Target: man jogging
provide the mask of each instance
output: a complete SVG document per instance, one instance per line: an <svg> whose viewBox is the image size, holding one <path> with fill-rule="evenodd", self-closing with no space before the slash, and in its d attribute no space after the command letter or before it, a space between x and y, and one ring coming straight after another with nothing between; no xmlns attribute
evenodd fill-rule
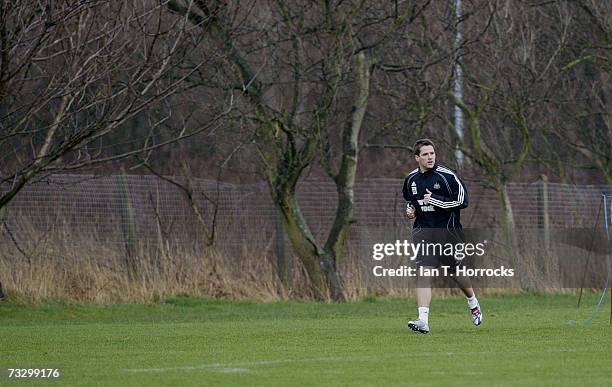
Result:
<svg viewBox="0 0 612 387"><path fill-rule="evenodd" d="M433 142L427 138L416 141L413 150L418 167L406 177L403 187L403 195L407 203L407 215L409 219L415 219L412 233L413 243L423 242L429 243L462 242L462 226L460 222L460 210L468 206L468 197L466 187L456 174L449 169L436 163L436 157ZM420 276L418 279L416 293L418 308L418 319L408 322L408 327L416 332L429 333L429 310L432 292L430 277ZM473 323L478 326L482 323L483 317L479 304L468 278L453 276L452 278L465 294ZM429 270L443 266L455 267L459 264L454 257L445 255L427 255L421 254L415 258L420 270Z"/></svg>

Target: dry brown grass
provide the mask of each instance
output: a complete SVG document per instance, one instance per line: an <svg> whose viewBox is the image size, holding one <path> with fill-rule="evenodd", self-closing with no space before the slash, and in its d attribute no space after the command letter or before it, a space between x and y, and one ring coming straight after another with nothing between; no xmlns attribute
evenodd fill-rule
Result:
<svg viewBox="0 0 612 387"><path fill-rule="evenodd" d="M7 238L0 239L0 279L10 297L30 302L52 299L100 303L125 302L130 301L147 302L177 294L188 294L205 297L244 298L260 300L273 300L279 298L274 267L265 255L251 256L247 259L235 259L219 248L207 248L206 253L196 254L181 246L154 248L139 246L129 250L136 269L130 276L127 266L127 249L119 244L103 244L97 235L80 235L76 237L64 229L42 235L30 227L21 225L16 236L17 244Z"/></svg>
<svg viewBox="0 0 612 387"><path fill-rule="evenodd" d="M162 247L133 246L131 252L136 269L134 274L129 275L126 262L126 247L119 244L103 244L97 235L80 235L76 237L64 229L41 235L32 228L22 225L18 231L18 243L2 238L0 246L0 279L11 298L31 302L46 300L61 300L100 303L129 302L141 302L146 303L178 294L188 294L193 296L268 301L286 299L309 301L313 299L304 270L298 260L294 258L293 285L290 289L283 288L278 281L272 248L253 251L245 247L230 251L222 247L198 248L204 252L196 254L193 248L168 243ZM396 297L412 297L414 293L411 288L368 288L358 261L351 256L339 264L348 300L357 300L373 296ZM538 255L535 248L527 247L523 255L525 267L531 275L528 279L537 283ZM482 289L479 294L495 295L521 292L521 285L517 282L510 287ZM461 294L458 289L435 289L436 297L454 296ZM539 291L557 291L561 288L552 283L540 283ZM555 260L547 260L544 267L547 272L555 273ZM498 264L509 258L498 256L499 261L493 263Z"/></svg>
<svg viewBox="0 0 612 387"><path fill-rule="evenodd" d="M140 277L131 279L125 270L119 269L121 265L117 259L111 259L107 256L103 265L92 259L68 265L56 258L30 265L24 262L9 262L0 258L0 270L3 274L4 283L7 293L32 302L48 299L70 300L84 302L106 303L131 301L146 302L176 294L187 294L208 297L247 298L262 300L278 299L271 270L260 266L257 271L249 269L241 274L234 270L230 273L227 267L214 263L212 256L204 258L199 257L185 256L163 262L161 270L148 264L141 265Z"/></svg>

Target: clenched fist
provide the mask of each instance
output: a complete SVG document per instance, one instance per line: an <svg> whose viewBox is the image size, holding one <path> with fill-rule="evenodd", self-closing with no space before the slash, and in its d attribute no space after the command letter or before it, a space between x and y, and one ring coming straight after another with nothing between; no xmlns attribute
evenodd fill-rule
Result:
<svg viewBox="0 0 612 387"><path fill-rule="evenodd" d="M408 202L406 212L408 218L410 219L414 219L416 215L415 214L415 209L410 202L409 204Z"/></svg>

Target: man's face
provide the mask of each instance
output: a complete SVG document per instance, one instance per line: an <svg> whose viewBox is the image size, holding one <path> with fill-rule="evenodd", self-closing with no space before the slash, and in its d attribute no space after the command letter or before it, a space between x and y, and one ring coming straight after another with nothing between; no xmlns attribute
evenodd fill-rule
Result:
<svg viewBox="0 0 612 387"><path fill-rule="evenodd" d="M433 146L425 145L420 148L420 155L415 155L415 159L417 162L421 171L424 172L430 169L432 169L435 163L435 152Z"/></svg>

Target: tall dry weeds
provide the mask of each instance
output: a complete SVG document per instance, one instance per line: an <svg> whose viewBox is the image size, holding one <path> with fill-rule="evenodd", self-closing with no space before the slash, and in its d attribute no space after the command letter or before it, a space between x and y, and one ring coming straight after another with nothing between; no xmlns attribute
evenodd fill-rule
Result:
<svg viewBox="0 0 612 387"><path fill-rule="evenodd" d="M58 228L42 234L26 224L22 224L13 231L14 238L0 238L0 280L11 298L28 302L39 302L45 300L60 300L97 303L136 302L148 303L177 294L188 294L194 296L268 301L284 299L313 300L304 269L294 258L294 275L292 289L283 289L277 276L276 259L271 243L263 243L264 248L252 249L248 246L262 246L261 241L241 241L240 248L213 247L204 248L171 243L130 246L131 254L135 254L136 275L129 275L125 257L126 248L119 243L104 243L100 235L78 235L67 228ZM357 300L372 296L411 297L414 291L410 288L368 287L356 253L349 248L348 258L339 265L348 300ZM557 281L540 283L540 291L559 291L557 258L541 262L541 256L535 246L526 245L522 254L531 279L536 285L543 266L545 272L554 273ZM517 282L503 289L493 287L481 290L479 294L493 294L514 293L521 291ZM458 289L435 289L437 296L451 296L461 294ZM492 264L498 265L508 259L501 254L493 255ZM566 253L581 254L576 250L566 249ZM582 272L575 270L568 275L578 276ZM537 244L537 238L528 243Z"/></svg>

